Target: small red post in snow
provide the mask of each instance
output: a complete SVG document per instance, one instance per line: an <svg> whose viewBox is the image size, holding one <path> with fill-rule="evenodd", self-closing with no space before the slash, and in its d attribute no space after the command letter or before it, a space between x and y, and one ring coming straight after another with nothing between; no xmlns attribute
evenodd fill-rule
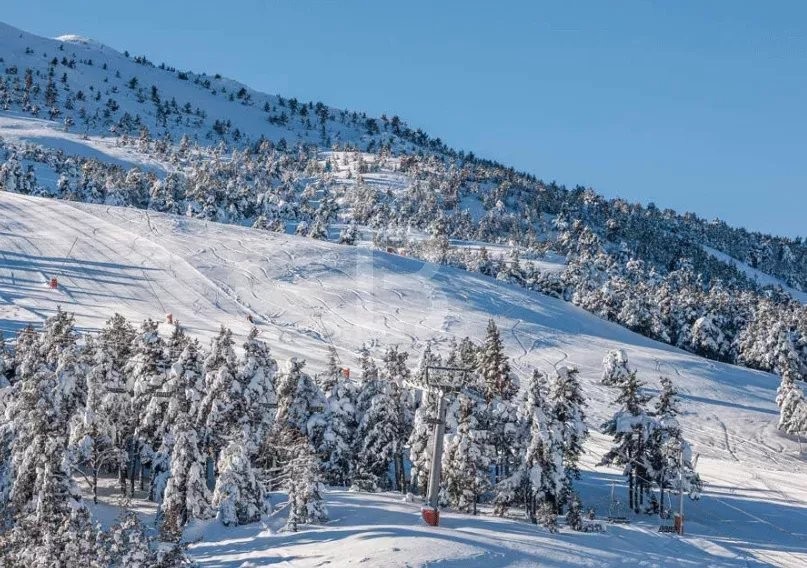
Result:
<svg viewBox="0 0 807 568"><path fill-rule="evenodd" d="M348 368L342 368L342 373L343 377L349 379L350 377L350 369Z"/></svg>
<svg viewBox="0 0 807 568"><path fill-rule="evenodd" d="M56 277L51 277L50 281L49 282L49 287L52 289L57 289L58 287L58 281Z"/></svg>
<svg viewBox="0 0 807 568"><path fill-rule="evenodd" d="M422 517L427 524L431 526L439 526L439 510L435 508L426 506L421 508Z"/></svg>
<svg viewBox="0 0 807 568"><path fill-rule="evenodd" d="M165 317L167 323L169 324L173 324L173 314L171 313L167 313Z"/></svg>

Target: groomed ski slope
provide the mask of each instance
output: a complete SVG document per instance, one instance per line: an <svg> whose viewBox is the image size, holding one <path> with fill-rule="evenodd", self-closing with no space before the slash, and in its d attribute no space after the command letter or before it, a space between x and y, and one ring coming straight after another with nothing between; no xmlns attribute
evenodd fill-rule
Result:
<svg viewBox="0 0 807 568"><path fill-rule="evenodd" d="M69 203L0 192L0 326L7 334L53 313L58 305L75 313L80 328L97 330L115 310L136 321L146 317L162 319L168 311L194 334L209 338L223 323L243 337L254 320L280 360L292 356L307 358L311 371L322 369L328 344L337 347L344 366L355 367L354 351L366 340L373 348L396 343L416 356L430 338L445 347L450 336L481 338L489 317L496 319L517 372L523 377L537 367L551 373L554 364L578 366L589 402L590 425L596 426L608 413L612 393L598 384L602 357L609 348L625 347L634 366L654 389L660 373L671 377L683 393L685 433L698 451L707 491L700 503L687 503L687 538L682 542L656 534L657 522L648 518L629 527L612 527L607 534L550 536L535 527L515 522L450 514L445 526L437 531L419 525L416 504L404 504L391 497L331 492L332 524L291 536L269 535L273 527L252 526L230 531L208 526L192 553L207 566L240 566L243 558L256 557L255 565L294 559L291 565L348 565L370 556L369 565L420 565L433 562L491 566L531 565L536 558L543 565L612 565L624 560L627 565L807 565L807 471L796 443L777 434L774 376L708 361L641 337L559 301L473 274L374 251L137 210ZM584 501L607 515L609 484L620 479L618 471L593 467L609 442L596 434L589 445L582 488ZM52 275L60 280L57 291L45 286ZM274 553L282 543L283 556Z"/></svg>

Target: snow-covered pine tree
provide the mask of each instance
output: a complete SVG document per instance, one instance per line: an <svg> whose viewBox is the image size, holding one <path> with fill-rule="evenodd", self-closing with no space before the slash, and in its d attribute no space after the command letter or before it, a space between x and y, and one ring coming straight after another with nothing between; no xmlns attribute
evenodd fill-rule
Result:
<svg viewBox="0 0 807 568"><path fill-rule="evenodd" d="M250 455L254 455L269 430L274 420L277 397L275 390L275 384L278 366L276 361L272 358L269 346L262 340L258 338L259 332L254 326L243 346L244 352L238 363L238 380L243 386L246 405L247 418L250 429Z"/></svg>
<svg viewBox="0 0 807 568"><path fill-rule="evenodd" d="M355 221L351 221L349 225L342 230L339 237L339 244L351 245L355 245L358 240L359 236L359 231Z"/></svg>
<svg viewBox="0 0 807 568"><path fill-rule="evenodd" d="M276 386L277 392L277 400L276 429L281 429L291 428L306 436L315 447L320 447L325 426L325 399L313 379L303 371L306 362L292 357L286 363L277 380Z"/></svg>
<svg viewBox="0 0 807 568"><path fill-rule="evenodd" d="M246 417L244 395L241 383L237 381L237 358L233 348L234 344L231 331L222 325L217 336L212 339L209 351L203 365L204 381L204 397L199 406L197 422L200 426L202 448L216 461L219 453L227 443L231 433Z"/></svg>
<svg viewBox="0 0 807 568"><path fill-rule="evenodd" d="M517 418L515 406L511 402L519 390L509 364L498 329L492 318L488 323L485 340L478 352L476 369L480 376L482 390L488 405L484 418L486 429L490 432L491 442L495 449L496 478L497 482L511 475L513 456L511 450L517 429L516 424Z"/></svg>
<svg viewBox="0 0 807 568"><path fill-rule="evenodd" d="M362 381L362 389L357 402L366 409L363 413L359 412L360 419L357 430L356 437L354 474L351 488L363 491L378 491L390 488L390 465L400 449L403 439L400 427L400 413L398 409L398 392L387 382L377 377Z"/></svg>
<svg viewBox="0 0 807 568"><path fill-rule="evenodd" d="M35 554L47 551L54 553L53 546L63 546L73 538L76 545L85 546L83 532L87 527L81 524L77 516L84 507L80 494L73 480L73 466L68 453L69 420L75 409L75 378L68 376L66 357L74 352L74 341L65 341L59 346L51 342L54 336L46 330L34 344L40 347L29 352L19 381L15 386L16 392L6 409L6 421L2 424L3 438L12 440L2 465L4 492L9 499L3 501L3 512L21 528L32 529L28 535L9 535L13 542L18 537L26 539L28 543L22 549ZM73 553L68 550L57 554L54 558L60 558ZM56 369L49 368L48 359L55 362Z"/></svg>
<svg viewBox="0 0 807 568"><path fill-rule="evenodd" d="M156 391L161 391L166 378L166 373L170 363L166 358L164 342L158 333L158 323L147 318L142 324L136 335L130 358L126 363L124 369L127 385L127 391L133 393L132 406L133 435L129 450L128 476L133 490L136 476L140 474L141 488L144 486L143 465L151 462L155 449L160 445L162 438L163 411L167 400L152 395Z"/></svg>
<svg viewBox="0 0 807 568"><path fill-rule="evenodd" d="M563 461L564 446L561 426L552 422L552 408L548 400L548 386L546 376L535 369L524 391L524 395L518 409L519 433L516 437L517 455L515 472L495 485L494 513L502 515L519 500L524 504L527 518L533 523L548 522L551 528L553 518L542 514L546 507L555 512L566 487L566 478Z"/></svg>
<svg viewBox="0 0 807 568"><path fill-rule="evenodd" d="M539 503L536 517L537 523L546 529L551 533L558 533L558 515L552 504L547 501Z"/></svg>
<svg viewBox="0 0 807 568"><path fill-rule="evenodd" d="M42 358L40 357L38 348L39 336L30 324L18 333L12 360L12 366L15 372L12 383L19 379L26 372L33 372L41 363Z"/></svg>
<svg viewBox="0 0 807 568"><path fill-rule="evenodd" d="M606 386L613 387L617 386L629 377L631 371L629 367L628 357L626 353L623 349L616 349L608 352L603 360L603 365L602 384Z"/></svg>
<svg viewBox="0 0 807 568"><path fill-rule="evenodd" d="M557 374L551 385L549 394L550 414L550 422L554 428L559 430L563 447L563 468L566 478L564 492L558 504L562 506L566 502L566 498L572 490L573 481L579 478L579 459L583 452L583 444L588 435L588 429L584 409L586 405L576 368L561 365L557 370Z"/></svg>
<svg viewBox="0 0 807 568"><path fill-rule="evenodd" d="M4 567L15 568L49 568L53 566L80 566L88 568L105 568L111 565L108 561L107 551L100 540L102 536L97 526L91 521L88 511L84 508L79 508L66 517L56 517L39 520L28 517L20 519L10 529L0 532L0 558Z"/></svg>
<svg viewBox="0 0 807 568"><path fill-rule="evenodd" d="M78 336L75 330L74 314L62 310L61 307L57 307L57 313L45 320L39 342L40 353L44 358L46 364L53 368L57 367L58 361L64 353L73 350L76 346Z"/></svg>
<svg viewBox="0 0 807 568"><path fill-rule="evenodd" d="M579 531L583 530L583 526L582 507L580 497L577 493L573 493L568 500L569 504L566 516L566 523L572 530Z"/></svg>
<svg viewBox="0 0 807 568"><path fill-rule="evenodd" d="M117 390L126 390L127 382L125 372L128 362L134 355L132 350L135 344L136 330L121 316L117 314L108 320L105 326L100 332L95 342L94 368L90 371L98 375L96 379L108 393L110 389ZM118 410L121 414L125 411L129 415L131 402L127 396L125 402Z"/></svg>
<svg viewBox="0 0 807 568"><path fill-rule="evenodd" d="M475 345L469 337L465 337L458 343L457 347L456 366L465 369L472 370L476 370L479 353L479 347ZM467 386L478 388L481 386L475 383ZM478 379L478 375L474 374L475 379Z"/></svg>
<svg viewBox="0 0 807 568"><path fill-rule="evenodd" d="M326 408L325 415L325 428L323 432L321 446L316 453L321 456L324 479L329 485L346 486L350 484L357 423L355 407L356 387L353 381L344 377L339 373L326 392L325 399Z"/></svg>
<svg viewBox="0 0 807 568"><path fill-rule="evenodd" d="M537 518L538 506L541 501L546 501L557 511L568 485L568 478L565 468L565 446L563 424L556 421L558 417L553 406L548 399L548 384L544 374L534 370L522 409L522 419L529 428L529 438L524 458L524 464L527 469L527 477L531 491L526 496L531 499L528 509L531 518Z"/></svg>
<svg viewBox="0 0 807 568"><path fill-rule="evenodd" d="M284 449L285 454L284 477L283 485L288 494L288 508L289 512L285 529L296 533L299 524L310 523L324 523L328 520L327 511L323 498L324 488L321 478L320 466L315 452L308 439L298 431L290 428L278 433L278 440Z"/></svg>
<svg viewBox="0 0 807 568"><path fill-rule="evenodd" d="M698 498L703 485L694 467L691 445L684 438L677 417L680 413L678 393L670 379L663 376L660 381L662 389L655 404L655 415L656 423L649 446L651 468L649 472L660 489L660 506L664 507L664 490L678 491L681 487L692 499Z"/></svg>
<svg viewBox="0 0 807 568"><path fill-rule="evenodd" d="M340 365L337 351L333 345L328 345L328 360L325 372L316 375L315 379L323 394L328 397L337 382L342 375L342 370Z"/></svg>
<svg viewBox="0 0 807 568"><path fill-rule="evenodd" d="M116 566L136 568L149 568L157 565L157 554L150 546L150 541L143 524L135 512L127 511L116 521L104 536L105 546L105 560L108 566Z"/></svg>
<svg viewBox="0 0 807 568"><path fill-rule="evenodd" d="M489 435L474 415L477 405L475 400L464 394L459 394L454 404L457 424L455 432L447 436L442 462L444 491L451 506L462 512L471 512L476 515L476 506L479 498L490 486L489 473L490 457L492 450L488 442Z"/></svg>
<svg viewBox="0 0 807 568"><path fill-rule="evenodd" d="M134 327L122 316L117 313L108 320L95 341L94 355L87 377L87 381L96 384L100 401L98 412L103 417L105 434L109 436L111 443L122 452L128 452L138 422L132 419L132 409L133 401L131 391L127 389L127 380L125 372L128 361L133 355L132 350L136 335ZM127 463L129 459L128 454L119 468L119 476L122 493L126 490Z"/></svg>
<svg viewBox="0 0 807 568"><path fill-rule="evenodd" d="M118 384L122 382L112 369L111 360L103 349L96 349L94 363L86 377L86 397L83 407L72 417L69 444L72 459L77 463L83 464L88 471L87 478L93 494L93 502L97 504L98 475L105 469L113 469L119 472L125 466L126 460L125 443L120 434L119 426L121 409L116 403L119 396L126 396L108 392L107 388L117 380ZM91 344L91 338L87 338L87 344Z"/></svg>
<svg viewBox="0 0 807 568"><path fill-rule="evenodd" d="M217 469L219 473L212 499L213 506L217 511L217 518L224 526L234 526L259 521L264 510L264 500L265 496L262 484L258 482L253 471L248 448L250 444L251 432L249 426L245 425L241 436L233 438L223 450L219 458Z"/></svg>
<svg viewBox="0 0 807 568"><path fill-rule="evenodd" d="M791 434L797 434L807 431L807 402L803 391L796 383L797 379L801 378L800 369L793 336L791 332L781 329L778 335L774 352L774 367L782 379L777 392L776 402L780 409L780 415L778 427L781 431Z"/></svg>
<svg viewBox="0 0 807 568"><path fill-rule="evenodd" d="M177 422L183 419L189 419L195 423L205 393L204 376L203 378L205 354L197 339L188 341L176 360L173 361L167 375L167 379L164 385L165 392L170 393L164 415L163 432L169 432Z"/></svg>
<svg viewBox="0 0 807 568"><path fill-rule="evenodd" d="M648 453L648 446L656 426L655 421L647 412L646 405L650 397L643 392L644 383L639 379L635 371L631 371L627 377L617 385L619 392L615 402L621 406L613 416L602 425L603 432L614 437L614 444L600 461L599 465L612 465L623 466L623 474L628 478L629 490L629 507L637 513L650 482L648 473L652 466L650 462L652 458Z"/></svg>
<svg viewBox="0 0 807 568"><path fill-rule="evenodd" d="M389 392L390 399L393 404L392 411L397 417L397 424L395 424L396 437L393 450L393 476L398 490L405 492L407 484L405 479L404 458L404 443L412 431L413 415L413 405L410 401L409 391L403 387L410 377L410 371L406 365L409 353L400 350L395 346L386 348L383 359L382 379L385 383L385 387Z"/></svg>
<svg viewBox="0 0 807 568"><path fill-rule="evenodd" d="M159 429L161 433L161 442L152 457L150 476L149 497L156 502L161 502L167 481L170 475L171 455L175 439L174 432L174 425L197 416L198 409L203 398L203 355L198 340L194 339L180 342L185 346L169 369L163 388L168 397L164 403L163 422Z"/></svg>
<svg viewBox="0 0 807 568"><path fill-rule="evenodd" d="M518 443L519 431L517 406L510 401L504 401L497 397L489 401L485 409L479 409L478 414L480 420L483 424L483 428L489 432L490 441L494 451L493 458L495 465L495 481L500 481L510 476L517 466Z"/></svg>
<svg viewBox="0 0 807 568"><path fill-rule="evenodd" d="M162 502L160 507L161 533L170 540L179 538L187 522L193 519L207 519L212 517L211 494L208 488L206 477L207 459L200 451L196 430L188 417L183 417L175 426L172 432L174 441L171 453L170 475L166 484Z"/></svg>
<svg viewBox="0 0 807 568"><path fill-rule="evenodd" d="M477 368L482 378L485 397L488 402L497 397L504 401L511 401L518 392L518 386L510 367L509 361L505 353L499 331L494 321L490 318L487 328L485 341L478 353Z"/></svg>
<svg viewBox="0 0 807 568"><path fill-rule="evenodd" d="M715 321L722 319L719 315L709 313L698 318L692 325L689 339L690 345L690 349L699 355L713 359L722 360L726 360L729 354L731 348L731 344L724 334L725 323L722 324Z"/></svg>
<svg viewBox="0 0 807 568"><path fill-rule="evenodd" d="M69 420L79 407L78 374L76 355L76 336L72 327L72 317L59 310L55 316L46 320L43 332L30 341L20 365L16 396L11 398L6 409L7 420L3 427L6 439L11 441L10 451L2 469L6 478L3 484L8 492L8 501L4 503L12 515L36 515L37 520L49 514L67 515L72 508L68 503L72 501L80 503L81 499L72 481L72 461L68 459L67 448L69 432Z"/></svg>
<svg viewBox="0 0 807 568"><path fill-rule="evenodd" d="M179 322L175 322L174 324L172 333L166 342L166 354L169 362L174 362L178 359L190 340L185 331L183 326Z"/></svg>

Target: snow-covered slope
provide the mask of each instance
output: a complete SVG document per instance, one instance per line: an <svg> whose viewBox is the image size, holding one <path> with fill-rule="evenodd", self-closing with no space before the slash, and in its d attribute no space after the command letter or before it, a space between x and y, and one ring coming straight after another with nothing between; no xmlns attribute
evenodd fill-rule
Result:
<svg viewBox="0 0 807 568"><path fill-rule="evenodd" d="M807 519L803 507L807 492L783 495L770 487L770 479L763 481L746 466L727 469L723 463L702 465L704 471L720 478L701 501L688 507L687 537L681 539L658 533L658 521L652 518L627 525L608 525L604 534L561 533L553 536L531 525L486 514L477 517L443 512L440 528L428 527L420 519L419 504L402 502L401 495L354 493L332 489L326 495L332 522L297 534L277 533L285 514L284 509L263 523L224 531L215 522L190 532L189 537L201 539L190 547L191 556L203 566L265 566L277 564L299 567L338 566L408 567L412 566L501 567L651 567L804 566L807 562L804 524ZM597 507L601 515L606 514L610 481L620 481L614 472L585 472L579 485L587 501ZM724 485L748 484L732 494ZM807 480L805 476L796 475L793 480Z"/></svg>
<svg viewBox="0 0 807 568"><path fill-rule="evenodd" d="M651 534L652 522L643 529L615 529L606 537L611 547L644 540L668 554L694 545L690 563L701 557L731 564L753 548L768 548L756 534L760 530L793 554L805 554L804 544L789 518L803 518L807 499L793 479L807 480L807 469L798 456L798 444L776 434L775 378L766 374L707 361L644 338L596 318L568 304L483 277L370 250L129 209L85 205L0 193L0 327L8 332L52 314L58 304L76 313L79 326L96 329L116 310L134 319L172 314L196 334L209 337L223 323L242 336L249 329L248 315L257 323L279 357L304 356L315 370L323 365L327 345L336 345L345 366L355 365L353 352L365 340L375 347L394 343L416 351L430 338L444 344L452 336L479 338L490 316L503 328L506 345L520 374L562 362L580 367L593 426L606 414L611 394L598 385L600 360L607 349L624 346L643 376L652 383L661 373L670 376L682 391L686 410L684 429L701 455L708 495L688 511L695 536L684 545ZM467 519L457 515L433 536L442 560L481 558L503 565L522 563L564 542L547 537L536 541L532 528L516 523L504 530L500 521ZM375 497L367 507L383 509L390 522L375 528L357 512L359 497L334 494L336 522L315 539L354 542L377 537L403 554L389 556L395 566L426 529L402 529L416 523L416 508ZM213 541L195 550L212 565L235 565L229 551L236 549L260 555L263 548L280 546L275 540L259 538L260 527L246 527L236 534L212 535ZM592 468L607 442L597 435L589 445L584 486L590 500L607 508L608 481L619 479L616 472ZM313 555L318 548L305 537L287 537L281 548L290 554ZM557 564L587 564L584 555L560 555ZM594 565L610 562L607 552L587 556ZM252 544L230 540L251 529ZM53 275L59 279L59 290L48 289L44 282ZM625 540L626 531L645 531L639 540ZM757 544L727 542L740 533ZM519 538L530 544L522 551ZM582 549L596 546L586 541Z"/></svg>
<svg viewBox="0 0 807 568"><path fill-rule="evenodd" d="M364 341L374 348L394 344L417 351L432 339L445 346L451 337L481 339L488 318L494 318L502 331L516 369L525 377L533 368L549 370L557 363L578 365L584 378L595 424L603 417L612 394L598 384L602 359L607 350L625 346L633 363L651 384L661 375L670 376L680 388L693 419L684 424L702 454L727 459L764 457L768 465L794 466L795 444L776 435L775 376L709 361L643 337L595 317L567 303L474 274L366 249L131 209L69 203L0 192L0 327L11 333L28 321L40 321L60 306L75 312L79 326L97 330L115 310L135 320L147 317L162 319L169 312L194 334L210 337L222 323L244 336L253 318L281 358L304 355L315 369L323 367L328 345L335 345L346 367L355 365L354 353ZM59 279L59 290L50 290L44 283L53 275Z"/></svg>
<svg viewBox="0 0 807 568"><path fill-rule="evenodd" d="M369 144L384 141L400 148L412 148L426 142L421 133L421 140L404 140L400 135L407 130L406 125L397 121L394 129L376 128L391 123L375 119L375 124L369 125L367 115L328 107L321 103L305 102L257 92L242 84L218 75L197 74L162 64L158 66L142 57L121 53L96 41L73 35L66 35L53 39L36 36L0 22L0 63L9 81L9 102L0 99L0 104L10 102L10 110L25 109L25 114L50 117L54 108L59 112L53 116L61 122L69 116L72 120L71 128L78 132L105 135L128 132L135 135L145 126L156 139L168 133L177 141L184 133L202 143L214 144L221 140L231 143L254 141L262 136L274 140L284 139L289 143L304 142L321 144L350 143L363 148ZM50 81L54 85L53 99L47 99L47 85ZM30 80L34 88L26 86L26 70L31 70Z"/></svg>

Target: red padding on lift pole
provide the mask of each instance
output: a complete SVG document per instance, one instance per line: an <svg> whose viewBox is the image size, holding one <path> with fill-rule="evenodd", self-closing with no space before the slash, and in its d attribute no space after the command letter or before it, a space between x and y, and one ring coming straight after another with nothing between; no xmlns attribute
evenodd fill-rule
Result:
<svg viewBox="0 0 807 568"><path fill-rule="evenodd" d="M421 509L422 517L427 524L431 526L439 526L439 510L435 508L428 507L424 507Z"/></svg>

